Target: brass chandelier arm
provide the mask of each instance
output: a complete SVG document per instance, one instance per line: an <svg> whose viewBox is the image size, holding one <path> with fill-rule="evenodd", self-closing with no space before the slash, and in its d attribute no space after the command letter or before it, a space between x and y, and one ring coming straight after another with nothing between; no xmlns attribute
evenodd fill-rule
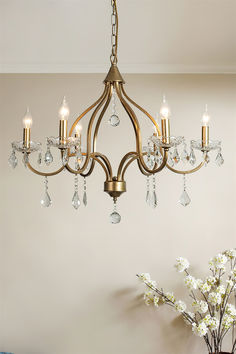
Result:
<svg viewBox="0 0 236 354"><path fill-rule="evenodd" d="M120 89L121 84L117 83L116 84L116 88L117 94L124 108L132 121L135 132L136 142L136 146L138 157L142 166L142 167L147 173L152 174L159 172L165 165L167 160L168 153L165 149L163 156L163 161L164 165L160 170L160 167L157 168L152 170L147 167L143 158L142 145L141 138L141 134L138 120L134 112L130 106L125 100L122 95L122 93Z"/></svg>
<svg viewBox="0 0 236 354"><path fill-rule="evenodd" d="M138 109L146 115L152 122L155 126L157 130L158 135L161 136L161 132L159 127L156 121L145 109L140 106L134 101L129 97L125 91L123 84L121 84L121 90L125 98Z"/></svg>
<svg viewBox="0 0 236 354"><path fill-rule="evenodd" d="M102 98L102 99L96 107L90 119L87 131L87 145L86 158L84 164L80 170L78 170L78 173L81 174L84 172L88 165L91 153L91 143L92 127L96 116L98 112L103 105L107 97L108 93L108 88L107 84Z"/></svg>
<svg viewBox="0 0 236 354"><path fill-rule="evenodd" d="M113 174L112 167L108 158L104 155L98 152L95 152L91 155L94 159L94 157L99 158L103 161L107 169L109 178L108 179L108 180L112 180Z"/></svg>
<svg viewBox="0 0 236 354"><path fill-rule="evenodd" d="M70 130L69 135L71 137L76 126L83 117L88 113L96 106L99 104L106 94L107 89L107 85L106 84L104 90L102 94L96 102L95 102L82 113L74 122Z"/></svg>
<svg viewBox="0 0 236 354"><path fill-rule="evenodd" d="M190 170L183 171L177 170L173 168L167 164L166 165L168 169L175 173L184 175L186 174L190 174L195 172L199 170L204 166L205 162L204 160L203 162L202 162L197 166L194 168Z"/></svg>
<svg viewBox="0 0 236 354"><path fill-rule="evenodd" d="M56 175L63 171L64 167L65 166L63 166L56 171L52 172L47 172L49 173L39 171L37 170L36 170L28 161L27 166L29 169L30 170L34 173L41 176L48 177Z"/></svg>
<svg viewBox="0 0 236 354"><path fill-rule="evenodd" d="M112 85L109 83L108 82L107 89L107 100L103 108L102 112L101 112L97 122L95 128L93 140L93 149L94 153L96 151L96 147L97 139L98 134L101 122L108 107L110 103L112 95Z"/></svg>
<svg viewBox="0 0 236 354"><path fill-rule="evenodd" d="M133 151L134 152L130 152L125 155L122 159L119 165L117 173L117 177L118 181L123 180L123 176L122 178L123 173L122 170L124 166L126 161L131 158L134 157L135 157L136 160L138 156L138 153ZM126 168L127 169L128 165Z"/></svg>
<svg viewBox="0 0 236 354"><path fill-rule="evenodd" d="M102 167L104 171L106 176L106 180L109 180L109 174L104 163L99 159L97 157L93 157L93 160L97 161ZM75 170L72 168L67 164L66 166L65 164L65 168L71 173L76 175L80 174L83 177L87 177L88 174L84 174L84 175L79 172L80 171ZM64 166L63 167L64 169ZM92 174L92 171L91 172Z"/></svg>

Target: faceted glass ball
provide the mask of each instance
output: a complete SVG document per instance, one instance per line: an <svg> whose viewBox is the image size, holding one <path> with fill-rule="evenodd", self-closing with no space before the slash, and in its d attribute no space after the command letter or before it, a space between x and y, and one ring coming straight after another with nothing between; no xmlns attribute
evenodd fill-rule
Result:
<svg viewBox="0 0 236 354"><path fill-rule="evenodd" d="M120 223L121 219L121 217L119 213L115 212L113 212L112 214L111 212L110 219L110 220L112 224L116 224Z"/></svg>
<svg viewBox="0 0 236 354"><path fill-rule="evenodd" d="M110 125L114 127L116 127L120 124L120 120L118 116L114 114L110 117L109 121Z"/></svg>

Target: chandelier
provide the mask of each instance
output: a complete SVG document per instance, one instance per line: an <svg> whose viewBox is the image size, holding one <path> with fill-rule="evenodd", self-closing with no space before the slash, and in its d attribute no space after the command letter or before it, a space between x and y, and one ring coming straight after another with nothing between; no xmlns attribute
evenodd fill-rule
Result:
<svg viewBox="0 0 236 354"><path fill-rule="evenodd" d="M186 189L186 176L199 170L210 162L209 152L216 149L216 165L221 166L224 162L221 152L221 142L209 140L209 115L207 106L202 119L202 131L200 140L191 140L188 148L185 138L181 136L176 137L170 134L170 122L171 112L165 96L160 111L160 125L148 112L129 97L124 88L125 83L117 67L118 31L118 17L116 0L112 0L112 13L111 17L112 33L111 41L112 47L110 59L111 67L104 81L105 88L101 96L74 121L70 129L68 129L69 108L65 96L59 111L59 137L47 137L46 142L47 146L45 155L43 157L41 143L32 141L31 136L32 117L28 108L23 119L23 141L12 143L12 152L8 162L14 169L17 165L16 151L23 153L23 163L30 171L45 178L45 190L40 204L44 207L49 207L52 203L48 189L48 178L58 174L65 170L74 175L74 192L71 205L77 210L82 203L87 206L86 178L92 174L96 164L100 165L104 171L105 175L104 190L113 198L114 208L110 216L110 221L115 224L120 222L121 218L116 206L118 197L126 191L125 175L128 168L133 162L137 162L139 170L147 179L146 201L153 209L157 206L156 183L155 178L156 174L162 171L165 167L174 173L183 175L183 191L179 200L183 206L187 206L191 201ZM97 141L100 126L106 112L111 107L109 122L112 127L118 127L120 120L117 111L117 101L122 106L132 124L135 137L135 145L132 151L128 151L122 158L115 174L111 163L106 154L97 150ZM52 148L59 149L61 164L60 168L52 172L43 171L32 166L30 159L31 153L38 152L37 164L42 165L43 161L48 167L53 161ZM150 121L155 131L147 140L146 146L143 146L142 137L138 115L143 115ZM84 186L82 202L80 201L78 189L78 175L84 177ZM82 120L87 122L85 148L82 148ZM195 153L198 149L202 154L201 162L196 166L197 159ZM178 164L183 166L182 170L177 168Z"/></svg>

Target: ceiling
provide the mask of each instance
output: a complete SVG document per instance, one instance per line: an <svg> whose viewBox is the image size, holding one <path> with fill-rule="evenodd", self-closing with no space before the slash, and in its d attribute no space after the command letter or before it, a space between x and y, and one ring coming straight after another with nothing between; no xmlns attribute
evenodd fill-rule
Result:
<svg viewBox="0 0 236 354"><path fill-rule="evenodd" d="M123 72L138 73L227 73L236 72L236 0L117 0L119 9L120 21L119 66ZM94 73L107 71L109 65L110 47L110 11L110 0L0 0L0 72L39 73L71 72Z"/></svg>

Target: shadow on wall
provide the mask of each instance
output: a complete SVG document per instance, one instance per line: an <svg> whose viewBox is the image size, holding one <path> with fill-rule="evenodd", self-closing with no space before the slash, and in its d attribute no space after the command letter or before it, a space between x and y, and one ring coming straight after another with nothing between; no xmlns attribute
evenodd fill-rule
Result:
<svg viewBox="0 0 236 354"><path fill-rule="evenodd" d="M145 339L149 341L148 335L146 335L144 331L148 329L147 324L152 327L156 342L157 353L159 349L159 338L161 338L168 353L174 350L176 353L189 352L193 349L196 339L192 334L191 327L186 324L183 320L183 318L171 309L161 305L158 309L152 306L148 306L144 303L143 294L137 294L137 288L129 287L113 292L110 296L119 313L119 320L123 320L123 322L132 322L132 327L134 330L142 325ZM172 311L174 316L173 320L167 319L166 311ZM178 339L181 338L181 341Z"/></svg>

